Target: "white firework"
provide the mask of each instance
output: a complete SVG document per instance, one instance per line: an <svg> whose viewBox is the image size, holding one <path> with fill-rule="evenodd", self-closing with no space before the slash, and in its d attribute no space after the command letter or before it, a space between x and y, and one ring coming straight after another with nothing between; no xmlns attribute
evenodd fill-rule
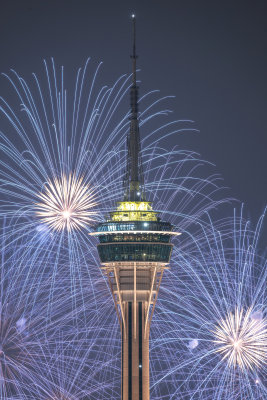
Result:
<svg viewBox="0 0 267 400"><path fill-rule="evenodd" d="M93 222L97 212L93 208L97 205L95 193L93 189L83 183L83 177L78 178L73 174L70 173L68 176L64 175L59 178L49 181L45 187L44 193L39 193L38 198L42 201L36 204L36 215L41 218L42 222L47 224L51 228L58 231L66 229L70 231L73 229L79 229L83 228L88 224Z"/></svg>
<svg viewBox="0 0 267 400"><path fill-rule="evenodd" d="M229 367L230 366L236 367L238 365L242 370L246 368L253 370L254 366L259 367L267 363L267 322L266 318L261 319L253 318L252 308L249 308L245 313L243 309L236 308L235 313L229 313L225 319L221 320L213 333L214 333L216 340L214 341L218 346L217 351L223 355L223 359L227 359Z"/></svg>

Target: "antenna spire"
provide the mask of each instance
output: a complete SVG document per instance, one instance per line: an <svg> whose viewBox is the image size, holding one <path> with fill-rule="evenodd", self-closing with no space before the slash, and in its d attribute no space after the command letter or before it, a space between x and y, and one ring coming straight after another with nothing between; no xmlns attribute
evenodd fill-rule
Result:
<svg viewBox="0 0 267 400"><path fill-rule="evenodd" d="M131 57L132 59L132 81L134 86L136 87L136 61L137 57L136 52L136 19L135 14L132 14L133 30L133 53Z"/></svg>
<svg viewBox="0 0 267 400"><path fill-rule="evenodd" d="M132 14L133 38L133 52L131 56L132 62L132 84L130 90L130 103L131 107L130 118L130 131L127 137L127 145L128 151L126 175L124 181L124 201L139 201L144 200L144 187L142 165L140 150L141 150L139 129L138 112L138 87L136 81L136 62L137 58L136 51L136 19L135 14Z"/></svg>

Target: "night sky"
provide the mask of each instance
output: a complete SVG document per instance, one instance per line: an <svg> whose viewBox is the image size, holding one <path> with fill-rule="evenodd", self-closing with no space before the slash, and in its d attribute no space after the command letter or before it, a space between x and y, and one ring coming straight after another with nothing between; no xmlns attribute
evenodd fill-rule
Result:
<svg viewBox="0 0 267 400"><path fill-rule="evenodd" d="M223 176L225 185L231 189L228 194L247 204L248 214L255 220L263 210L267 197L267 27L267 1L227 1L156 0L130 1L100 0L96 1L80 0L1 0L0 19L0 72L7 72L11 67L29 79L31 72L37 72L40 77L43 72L42 60L53 56L57 65L64 65L74 78L77 68L83 65L89 55L94 63L105 62L102 73L103 83L111 84L120 75L131 70L129 55L131 51L131 13L135 12L137 16L137 40L138 66L141 70L138 77L141 81L141 94L152 89L160 89L162 95L176 95L168 104L173 111L173 119L193 119L200 133L188 133L174 137L169 146L177 145L200 153L203 158L216 164L216 171ZM1 79L0 95L7 97L7 88Z"/></svg>

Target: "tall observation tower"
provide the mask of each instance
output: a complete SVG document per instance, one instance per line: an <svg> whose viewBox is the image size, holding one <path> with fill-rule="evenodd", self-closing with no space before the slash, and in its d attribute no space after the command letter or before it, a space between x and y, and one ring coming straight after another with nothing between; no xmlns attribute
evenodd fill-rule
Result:
<svg viewBox="0 0 267 400"><path fill-rule="evenodd" d="M124 199L118 202L116 210L110 212L105 222L98 225L96 231L91 234L99 237L98 251L102 266L105 270L121 327L122 349L122 400L149 400L149 335L151 322L163 274L170 260L172 250L171 237L180 233L174 233L172 224L160 220L159 213L153 210L152 203L146 200L140 145L140 141L138 117L138 89L136 77L135 20L134 14L132 18L133 26L132 81L130 92L131 106L130 129L127 139L128 157L125 177L123 182L124 188Z"/></svg>

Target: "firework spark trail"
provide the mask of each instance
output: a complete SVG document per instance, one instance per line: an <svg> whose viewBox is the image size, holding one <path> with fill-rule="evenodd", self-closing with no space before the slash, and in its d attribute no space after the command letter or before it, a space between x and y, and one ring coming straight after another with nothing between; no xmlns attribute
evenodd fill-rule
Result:
<svg viewBox="0 0 267 400"><path fill-rule="evenodd" d="M29 399L81 400L89 397L93 400L101 398L105 399L118 396L118 392L120 376L119 363L119 355L120 351L118 329L113 328L114 334L109 331L109 323L113 318L113 325L116 325L113 310L103 309L108 302L107 296L100 301L103 292L108 293L106 289L101 290L101 285L105 284L100 272L95 284L99 293L99 298L93 299L97 295L91 290L87 269L88 265L83 268L84 291L86 298L85 305L78 282L75 291L75 307L73 307L72 300L73 293L71 288L72 282L67 272L69 268L64 259L57 267L57 272L60 277L53 286L54 290L51 298L51 269L42 271L38 267L38 262L34 259L34 264L40 272L40 276L29 273L28 262L33 262L25 250L25 244L6 248L3 242L1 247L0 286L0 398L4 400L17 399ZM41 265L43 260L38 260Z"/></svg>
<svg viewBox="0 0 267 400"><path fill-rule="evenodd" d="M101 398L106 399L118 394L118 391L114 392L114 387L119 386L119 382L114 379L114 375L109 381L103 375L103 371L108 370L112 371L112 364L114 367L114 360L110 357L108 361L103 359L101 363L98 357L102 354L101 350L94 349L94 339L89 339L86 331L82 332L80 330L76 337L71 337L67 343L66 339L55 346L52 353L48 351L49 357L47 357L47 368L40 380L42 383L39 390L38 399L43 400L49 399L60 400L73 400L90 399L95 400Z"/></svg>
<svg viewBox="0 0 267 400"><path fill-rule="evenodd" d="M74 95L68 94L68 105L63 68L58 72L52 60L51 66L45 63L45 79L33 75L34 84L30 85L14 71L7 77L17 97L11 107L4 98L0 99L0 111L3 115L4 132L0 132L0 215L5 216L9 228L5 233L5 239L11 247L17 242L29 242L28 257L29 275L37 277L47 268L51 274L51 287L49 305L53 303L54 288L59 277L58 266L63 258L69 267L67 274L71 279L72 303L76 308L77 283L80 291L85 290L82 281L84 275L76 260L81 260L81 265L88 265L89 287L94 290L95 271L98 267L98 258L96 250L96 241L88 236L92 223L103 218L122 194L122 183L127 155L125 139L129 129L129 111L127 105L131 76L120 77L112 87L99 87L97 80L99 67L92 79L88 79L88 63L78 71ZM216 175L207 176L203 166L210 167L193 152L178 149L164 150L160 142L177 133L195 129L191 121L168 121L169 110L159 108L164 99L154 97L158 94L154 90L139 99L143 110L140 114L140 126L144 139L142 144L145 179L149 183L146 188L147 197L153 199L159 210L179 223L181 229L200 219L205 213L224 202L220 197L221 189L220 178ZM73 192L78 196L74 211L69 202ZM160 119L161 125L155 129L152 121ZM76 193L72 186L76 184Z"/></svg>
<svg viewBox="0 0 267 400"><path fill-rule="evenodd" d="M6 254L3 246L1 252L2 257L1 272L1 303L0 326L0 337L1 349L0 366L1 382L0 389L1 399L11 398L11 396L17 396L20 398L26 398L35 382L42 365L42 358L40 354L41 345L44 338L44 330L48 334L54 331L54 324L51 326L47 325L45 316L44 307L41 300L43 293L36 294L34 283L25 279L26 271L24 270L25 260L22 249L15 248L10 255Z"/></svg>
<svg viewBox="0 0 267 400"><path fill-rule="evenodd" d="M266 260L258 255L257 244L262 222L261 218L254 233L244 219L235 217L224 221L216 226L205 224L198 235L193 235L191 245L187 238L183 240L181 235L179 247L174 248L173 261L170 272L161 288L161 291L151 333L152 396L156 399L190 399L243 400L247 399L258 400L267 397L266 377L267 369L267 334L266 327L267 321L266 308L267 292L267 279ZM224 342L232 340L233 332L239 332L239 337L250 342L232 359L234 349L225 351Z"/></svg>

